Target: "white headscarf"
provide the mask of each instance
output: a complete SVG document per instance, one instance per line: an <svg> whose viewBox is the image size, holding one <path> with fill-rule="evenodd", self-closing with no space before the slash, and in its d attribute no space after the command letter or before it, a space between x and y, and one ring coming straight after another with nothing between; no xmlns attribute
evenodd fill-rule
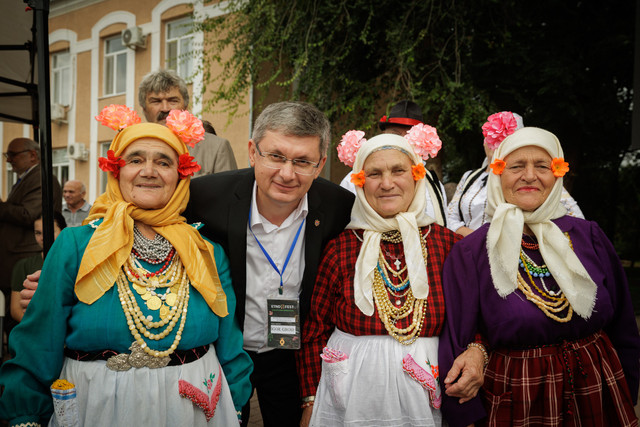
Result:
<svg viewBox="0 0 640 427"><path fill-rule="evenodd" d="M352 209L351 222L347 225L346 229L364 229L364 238L356 264L354 282L354 290L356 305L366 316L371 316L374 312L372 285L379 254L381 234L388 231L397 230L401 232L411 289L416 299L426 299L429 293L428 277L420 243L420 232L418 227L429 225L436 221L425 213L426 198L425 193L425 179L421 179L416 182L413 199L407 211L398 213L394 218L383 218L370 206L366 199L363 188L356 186L356 200ZM382 134L369 139L359 150L353 167L353 171L361 171L368 156L374 152L384 149L397 149L408 154L414 165L422 163L422 159L414 153L413 148L405 138L394 134ZM434 201L436 196L430 189L430 195Z"/></svg>
<svg viewBox="0 0 640 427"><path fill-rule="evenodd" d="M569 240L551 220L565 215L566 211L560 203L563 186L563 179L557 177L553 188L544 203L532 212L523 211L517 206L506 202L501 188L501 177L490 172L488 182L488 200L486 212L492 218L487 237L487 247L493 283L500 296L505 297L517 289L518 261L524 224L528 225L537 238L540 251L546 265L576 313L586 319L590 317L595 303L596 286L584 267L571 248ZM525 146L536 146L542 148L553 158L564 157L561 146L556 136L545 130L533 127L526 127L518 130L504 140L494 152L493 159L505 160L510 153Z"/></svg>

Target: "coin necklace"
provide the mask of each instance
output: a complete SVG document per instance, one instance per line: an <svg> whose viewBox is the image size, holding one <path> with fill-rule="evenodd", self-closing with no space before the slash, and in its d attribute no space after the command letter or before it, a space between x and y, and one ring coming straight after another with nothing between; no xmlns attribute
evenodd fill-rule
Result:
<svg viewBox="0 0 640 427"><path fill-rule="evenodd" d="M180 342L186 320L189 297L189 282L186 272L176 254L181 273L175 284L177 291L175 304L164 318L154 322L152 316L145 316L140 308L127 280L128 276L123 266L116 280L119 296L129 329L135 340L146 353L154 357L165 357L174 352ZM161 351L150 348L143 337L152 340L161 340L170 334L178 323L180 322L176 335L170 347L166 350ZM155 333L149 329L156 329L166 327L161 332ZM143 281L148 279L139 278Z"/></svg>
<svg viewBox="0 0 640 427"><path fill-rule="evenodd" d="M159 315L163 320L170 314L171 308L177 305L178 281L185 273L184 267L180 261L179 257L175 252L168 266L160 274L154 273L150 273L143 267L135 256L131 254L124 266L123 270L126 274L127 278L132 284L133 289L139 294L149 310L160 310ZM164 288L166 289L163 294L157 291Z"/></svg>

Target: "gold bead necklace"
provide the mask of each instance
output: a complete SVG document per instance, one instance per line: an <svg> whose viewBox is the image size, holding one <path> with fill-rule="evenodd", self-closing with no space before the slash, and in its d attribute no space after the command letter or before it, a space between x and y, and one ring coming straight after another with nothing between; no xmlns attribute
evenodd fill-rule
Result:
<svg viewBox="0 0 640 427"><path fill-rule="evenodd" d="M135 296L131 289L135 284L130 287L127 278L124 265L117 278L116 282L120 300L127 322L130 331L136 341L145 352L154 357L163 358L174 352L180 342L186 321L189 297L189 282L186 271L176 254L179 274L179 279L171 282L172 289L175 289L175 304L160 321L154 322L151 315L145 316L139 306ZM172 332L179 321L180 323L173 342L167 350L162 351L151 349L147 344L143 336L152 340L161 340ZM144 284L148 279L143 275L139 275L138 282ZM164 330L158 333L153 333L148 329L156 329L166 326Z"/></svg>
<svg viewBox="0 0 640 427"><path fill-rule="evenodd" d="M388 333L399 342L404 345L410 345L420 336L426 316L426 299L415 299L411 289L406 264L401 270L395 271L390 267L384 256L381 245L379 256L378 268L375 269L373 283L373 294L379 317ZM403 241L399 231L396 230L382 234L382 241L393 243L399 243ZM428 256L426 246L426 240L430 231L430 227L420 239L422 252L426 267L428 263ZM394 290L386 284L385 280L390 283L389 273L400 280L400 284ZM408 317L412 315L412 322L405 328L396 327L397 322ZM395 305L391 300L392 296L396 298L406 297L403 304L400 299L396 299ZM402 288L405 284L409 284L405 292ZM406 272L406 276L404 280L400 276Z"/></svg>

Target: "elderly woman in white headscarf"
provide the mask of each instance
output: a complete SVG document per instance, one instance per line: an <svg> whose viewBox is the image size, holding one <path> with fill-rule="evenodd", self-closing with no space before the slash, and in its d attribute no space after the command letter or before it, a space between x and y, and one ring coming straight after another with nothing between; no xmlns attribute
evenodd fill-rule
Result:
<svg viewBox="0 0 640 427"><path fill-rule="evenodd" d="M386 425L439 426L441 397L438 375L438 339L444 320L444 305L441 281L441 273L445 257L458 237L425 214L424 165L406 138L385 133L371 139L358 150L354 166L353 182L358 186L351 222L345 231L327 245L319 270L312 300L312 308L303 329L302 348L297 357L304 411L302 426L311 417L310 425L346 425L355 426ZM465 356L469 369L467 380L472 383L475 365L476 381L481 381L482 353L474 349Z"/></svg>
<svg viewBox="0 0 640 427"><path fill-rule="evenodd" d="M558 139L548 131L530 127L517 131L505 139L495 152L488 181L488 214L492 216L492 221L455 245L445 265L444 288L447 316L439 351L441 369L445 372L458 354L470 346L484 345L489 355L481 395L463 404L445 394L442 413L451 427L464 426L474 423L493 425L595 426L610 425L624 426L637 425L634 409L638 391L640 341L625 275L613 246L596 223L568 216L559 201L562 193L562 176L569 170ZM455 383L455 378L446 377L445 388Z"/></svg>

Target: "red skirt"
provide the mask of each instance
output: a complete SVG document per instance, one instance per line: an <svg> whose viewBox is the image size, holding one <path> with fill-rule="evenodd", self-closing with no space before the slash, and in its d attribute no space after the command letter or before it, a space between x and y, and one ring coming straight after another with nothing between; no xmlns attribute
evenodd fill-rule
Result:
<svg viewBox="0 0 640 427"><path fill-rule="evenodd" d="M480 425L513 427L511 426L639 426L629 391L618 356L605 332L598 332L586 338L556 345L524 350L493 350L486 372L482 392L488 416Z"/></svg>

